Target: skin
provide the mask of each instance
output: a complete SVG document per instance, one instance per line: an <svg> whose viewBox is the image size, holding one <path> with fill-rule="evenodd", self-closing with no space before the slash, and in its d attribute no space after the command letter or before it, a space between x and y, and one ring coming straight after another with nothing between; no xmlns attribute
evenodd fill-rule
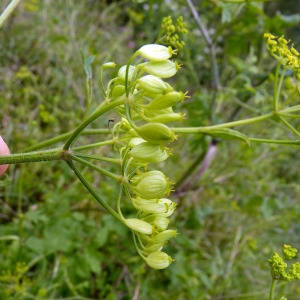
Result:
<svg viewBox="0 0 300 300"><path fill-rule="evenodd" d="M10 151L7 145L4 141L0 135L0 156L7 155L11 154L10 153ZM0 165L0 176L4 174L6 171L9 165L7 164L3 165Z"/></svg>

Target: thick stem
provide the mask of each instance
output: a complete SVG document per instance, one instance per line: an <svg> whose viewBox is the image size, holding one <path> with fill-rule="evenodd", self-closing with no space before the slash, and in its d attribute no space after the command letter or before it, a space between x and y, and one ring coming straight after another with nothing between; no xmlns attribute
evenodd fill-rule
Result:
<svg viewBox="0 0 300 300"><path fill-rule="evenodd" d="M57 160L64 160L68 159L68 152L60 148L55 149L41 151L38 151L25 153L13 154L4 156L0 156L0 165L7 164L29 163L32 162L50 161Z"/></svg>
<svg viewBox="0 0 300 300"><path fill-rule="evenodd" d="M200 127L172 127L171 130L172 130L176 133L189 133L193 134L198 133L206 133L208 129L223 128L232 128L230 127L245 125L262 121L269 119L273 117L274 117L274 113L270 113L265 115L248 119L220 124L210 126Z"/></svg>
<svg viewBox="0 0 300 300"><path fill-rule="evenodd" d="M273 112L268 114L257 117L236 121L220 124L210 126L202 127L175 127L169 128L176 133L197 134L203 134L208 132L206 131L210 129L223 128L230 128L236 126L240 126L258 122L274 117L274 113Z"/></svg>

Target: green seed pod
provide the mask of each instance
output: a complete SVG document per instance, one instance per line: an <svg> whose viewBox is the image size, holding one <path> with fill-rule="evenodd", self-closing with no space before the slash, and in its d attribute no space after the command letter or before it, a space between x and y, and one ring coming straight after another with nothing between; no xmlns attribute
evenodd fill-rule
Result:
<svg viewBox="0 0 300 300"><path fill-rule="evenodd" d="M177 206L177 203L174 202L170 200L165 198L160 198L162 199L159 199L161 203L163 203L164 204L166 208L166 212L162 213L159 214L160 217L167 217L171 216L174 212Z"/></svg>
<svg viewBox="0 0 300 300"><path fill-rule="evenodd" d="M155 144L148 142L142 142L133 147L131 151L130 150L130 155L136 159L137 160L144 163L156 162L160 162L165 160L169 157L170 153L167 148L160 146L162 145Z"/></svg>
<svg viewBox="0 0 300 300"><path fill-rule="evenodd" d="M136 88L143 91L143 94L147 97L151 97L149 98L155 97L158 95L166 93L168 87L164 81L160 78L152 75L147 75L138 79Z"/></svg>
<svg viewBox="0 0 300 300"><path fill-rule="evenodd" d="M159 115L152 117L149 118L144 116L142 117L146 120L144 121L155 123L166 123L179 122L183 120L184 119L184 115L180 112L178 113L172 113Z"/></svg>
<svg viewBox="0 0 300 300"><path fill-rule="evenodd" d="M151 171L145 173L141 175L137 175L130 179L130 183L129 187L132 191L134 193L138 196L144 199L151 199L160 198L165 195L169 195L171 190L170 186L171 184L170 180L160 171L155 170Z"/></svg>
<svg viewBox="0 0 300 300"><path fill-rule="evenodd" d="M154 225L155 225L156 229L160 230L158 231L162 231L166 230L169 224L170 220L165 216L162 215L164 214L149 214L141 219L143 219L145 221ZM148 238L147 243L151 243L152 241L153 240L149 239ZM176 206L176 205L174 202L174 206Z"/></svg>
<svg viewBox="0 0 300 300"><path fill-rule="evenodd" d="M150 253L154 252L159 251L163 248L164 244L165 243L155 244L150 244L152 243L148 244L145 247L144 245L143 251L148 252L146 253Z"/></svg>
<svg viewBox="0 0 300 300"><path fill-rule="evenodd" d="M164 60L166 61L152 61L148 62L138 65L138 67L142 69L145 72L152 75L157 76L161 78L169 78L175 75L177 72L179 68L178 64L176 61L175 63L169 60Z"/></svg>
<svg viewBox="0 0 300 300"><path fill-rule="evenodd" d="M141 47L137 52L140 55L149 60L154 61L161 61L169 59L172 56L173 52L171 47L170 46L168 47L156 44L149 44Z"/></svg>
<svg viewBox="0 0 300 300"><path fill-rule="evenodd" d="M134 137L136 138L131 139L129 143L128 142L128 147L131 148L133 148L142 143L147 142L143 139L138 137Z"/></svg>
<svg viewBox="0 0 300 300"><path fill-rule="evenodd" d="M143 199L139 197L135 198L132 198L132 203L134 207L138 210L149 213L158 214L164 214L170 211L174 211L173 207L177 207L175 203L168 199ZM152 223L148 219L147 222ZM154 218L153 221L155 221Z"/></svg>
<svg viewBox="0 0 300 300"><path fill-rule="evenodd" d="M160 95L155 98L147 105L145 105L145 109L150 110L158 110L163 109L174 106L175 105L179 103L184 101L185 97L185 94L182 92L178 92L174 91L163 95Z"/></svg>
<svg viewBox="0 0 300 300"><path fill-rule="evenodd" d="M156 216L153 223L157 229L163 231L167 230L168 226L170 222L170 220L168 218L159 216Z"/></svg>
<svg viewBox="0 0 300 300"><path fill-rule="evenodd" d="M153 225L150 224L142 220L134 218L130 218L132 219L126 219L124 220L124 224L132 230L140 233L149 235L153 233L154 228Z"/></svg>
<svg viewBox="0 0 300 300"><path fill-rule="evenodd" d="M175 230L167 230L163 231L154 236L153 240L152 238L152 243L164 243L168 241L168 240L172 238L176 238L177 234L177 231Z"/></svg>
<svg viewBox="0 0 300 300"><path fill-rule="evenodd" d="M171 257L169 256L164 252L156 251L157 252L152 252L146 259L146 263L151 267L154 269L164 269L168 267L172 262L173 261Z"/></svg>
<svg viewBox="0 0 300 300"><path fill-rule="evenodd" d="M144 139L149 142L159 144L163 144L167 143L172 142L176 139L176 137L173 131L167 126L161 123L147 123L135 129L138 135L139 135Z"/></svg>
<svg viewBox="0 0 300 300"><path fill-rule="evenodd" d="M144 115L149 118L154 117L165 114L175 113L174 112L172 107L168 107L168 108L157 110L146 110L144 111Z"/></svg>

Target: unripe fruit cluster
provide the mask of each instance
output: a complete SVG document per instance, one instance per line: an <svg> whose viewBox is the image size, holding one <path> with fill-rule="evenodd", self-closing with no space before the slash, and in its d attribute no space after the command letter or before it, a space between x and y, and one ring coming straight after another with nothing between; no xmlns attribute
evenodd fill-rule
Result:
<svg viewBox="0 0 300 300"><path fill-rule="evenodd" d="M148 170L148 164L162 162L170 156L170 150L165 146L176 139L174 132L165 124L182 120L183 114L173 112L173 106L184 101L185 93L175 91L173 87L163 79L168 78L176 74L179 68L178 64L169 60L173 53L172 48L154 44L141 47L130 60L127 66L121 67L116 78L109 83L107 93L112 101L124 96L126 104L116 108L116 112L123 118L113 128L114 137L120 141L116 147L120 154L122 161L123 188L126 196L137 211L136 218L127 218L122 215L123 223L133 231L137 250L140 255L151 268L162 269L168 267L172 261L171 257L161 251L166 242L176 236L176 230L168 229L169 219L176 208L176 203L164 197L169 196L172 189L172 182L159 170ZM144 61L139 60L138 64L134 65L134 59L141 56Z"/></svg>

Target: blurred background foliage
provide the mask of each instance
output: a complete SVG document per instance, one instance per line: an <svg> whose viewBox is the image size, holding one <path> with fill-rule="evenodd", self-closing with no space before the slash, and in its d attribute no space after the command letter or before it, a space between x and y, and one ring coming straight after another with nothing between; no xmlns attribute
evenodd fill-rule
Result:
<svg viewBox="0 0 300 300"><path fill-rule="evenodd" d="M220 140L212 141L210 137L181 135L173 147L173 157L159 166L177 183L172 197L179 205L171 224L171 228L178 228L178 238L170 243L167 250L176 260L168 269L161 271L150 270L137 255L129 232L101 208L85 190L64 163L58 162L11 166L0 182L0 300L15 299L267 299L271 278L267 260L284 242L300 249L300 216L298 159L300 155L297 147L252 144L250 148L240 143ZM120 1L24 0L0 32L0 132L14 154L46 139L72 130L83 117L86 93L85 88L86 77L81 52L87 57L94 56L93 69L94 107L103 100L99 83L99 70L102 63L113 61L119 66L123 65L138 47L156 40L162 18L170 15L175 19L182 15L190 32L185 37L186 46L176 58L183 66L172 82L178 90L189 91L190 98L177 109L187 113L181 126L197 126L214 124L257 116L272 109L273 73L276 62L268 55L262 38L264 31L293 40L296 50L300 45L300 1L241 2L216 0L192 1L211 39L211 45L206 42L186 1ZM237 128L251 137L294 138L273 121ZM117 198L116 184L101 175L86 169L85 176L112 206ZM287 75L281 97L282 105L296 104L299 98L297 83ZM278 297L284 294L290 300L300 298L300 287L295 283L278 285ZM93 128L103 128L115 113L111 112L93 123ZM213 146L216 152L208 168L203 169L203 158ZM80 137L77 145L104 140L105 136ZM113 150L108 146L97 150L97 154L113 156ZM214 49L219 76L215 77L211 57ZM118 70L110 70L105 75L105 82ZM10 1L5 0L0 3L1 12ZM107 170L117 172L114 166L107 165Z"/></svg>

